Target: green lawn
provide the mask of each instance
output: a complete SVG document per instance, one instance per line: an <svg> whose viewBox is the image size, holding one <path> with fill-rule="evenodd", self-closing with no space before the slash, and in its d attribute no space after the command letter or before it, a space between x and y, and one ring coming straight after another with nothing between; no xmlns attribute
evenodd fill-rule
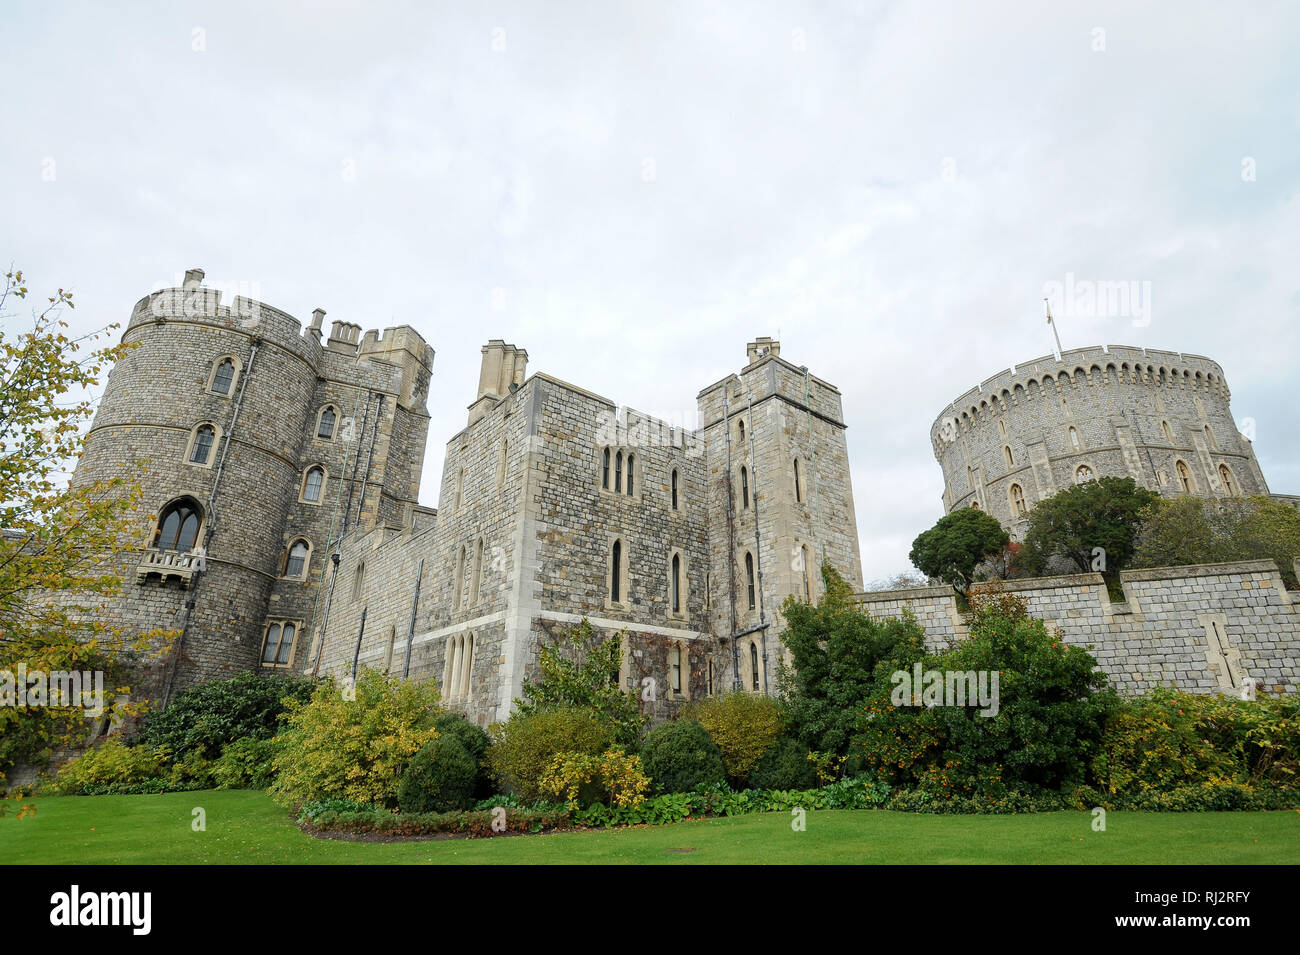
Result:
<svg viewBox="0 0 1300 955"><path fill-rule="evenodd" d="M808 813L806 832L793 832L789 816L773 813L642 828L592 832L379 844L320 840L301 833L286 814L261 791L208 791L146 796L52 797L35 799L37 814L19 821L12 809L0 822L0 862L53 864L392 863L827 863L1272 864L1300 862L1300 812L1171 814L1109 813L1106 832L1093 832L1090 814L1068 812L1011 816L937 816L879 811L821 811ZM191 830L192 809L199 806L206 811L206 831Z"/></svg>

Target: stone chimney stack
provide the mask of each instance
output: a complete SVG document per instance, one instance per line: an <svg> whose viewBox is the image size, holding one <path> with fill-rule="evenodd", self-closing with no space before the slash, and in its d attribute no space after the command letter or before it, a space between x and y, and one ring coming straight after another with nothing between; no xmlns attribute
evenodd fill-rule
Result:
<svg viewBox="0 0 1300 955"><path fill-rule="evenodd" d="M469 408L469 424L473 424L500 401L511 393L512 387L522 385L526 377L527 353L525 349L518 348L501 340L491 340L482 349L482 362L477 397Z"/></svg>
<svg viewBox="0 0 1300 955"><path fill-rule="evenodd" d="M751 364L765 357L778 357L780 353L780 343L767 336L761 336L747 345L747 355L748 363Z"/></svg>
<svg viewBox="0 0 1300 955"><path fill-rule="evenodd" d="M312 322L308 331L318 342L322 340L322 327L323 319L326 313L324 309L316 308L312 314Z"/></svg>
<svg viewBox="0 0 1300 955"><path fill-rule="evenodd" d="M185 272L182 288L186 291L193 291L199 289L202 284L205 274L204 270L199 268L193 268Z"/></svg>

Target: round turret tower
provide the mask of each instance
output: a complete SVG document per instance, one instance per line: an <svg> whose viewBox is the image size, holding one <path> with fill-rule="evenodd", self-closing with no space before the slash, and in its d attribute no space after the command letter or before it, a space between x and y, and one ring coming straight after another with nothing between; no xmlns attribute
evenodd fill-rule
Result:
<svg viewBox="0 0 1300 955"><path fill-rule="evenodd" d="M973 505L992 513L1018 539L1025 530L1029 509L1068 485L1104 476L1131 477L1140 484L1165 496L1188 494L1213 497L1269 493L1249 442L1238 430L1230 409L1230 393L1220 365L1202 356L1125 346L1094 346L1038 358L996 374L950 404L931 426L934 453L944 472L944 512Z"/></svg>
<svg viewBox="0 0 1300 955"><path fill-rule="evenodd" d="M122 339L133 346L111 371L73 480L84 483L132 472L143 488L136 545L119 558L120 593L110 598L103 613L131 633L164 628L181 632L167 658L136 681L137 693L165 701L183 686L248 670L301 669L306 658L317 589L330 538L348 527L398 517L415 502L423 451L408 452L408 436L421 448L428 419L423 400L434 353L411 329L397 329L380 344L372 331L363 343L359 326L336 321L328 341L322 341L320 309L307 329L285 312L242 296L223 306L218 290L202 287L203 271L187 271L182 287L153 292L136 304ZM392 467L390 450L405 458Z"/></svg>

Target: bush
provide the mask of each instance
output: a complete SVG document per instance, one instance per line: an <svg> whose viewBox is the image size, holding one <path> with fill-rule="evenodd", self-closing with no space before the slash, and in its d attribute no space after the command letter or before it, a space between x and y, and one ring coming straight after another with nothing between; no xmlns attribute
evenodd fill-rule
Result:
<svg viewBox="0 0 1300 955"><path fill-rule="evenodd" d="M782 734L785 726L785 718L782 706L773 699L740 691L689 704L683 708L682 717L700 722L721 752L728 781L737 788L743 787L753 767Z"/></svg>
<svg viewBox="0 0 1300 955"><path fill-rule="evenodd" d="M555 756L564 752L594 756L605 752L613 741L613 731L593 712L584 708L565 707L534 712L526 715L515 712L507 722L494 727L493 739L487 755L488 763L493 776L524 803L538 802L542 797L541 781Z"/></svg>
<svg viewBox="0 0 1300 955"><path fill-rule="evenodd" d="M402 777L397 796L399 808L405 813L446 812L467 809L472 805L478 772L478 763L455 736L444 735L424 745L414 757Z"/></svg>
<svg viewBox="0 0 1300 955"><path fill-rule="evenodd" d="M758 761L750 775L750 784L753 788L782 790L815 788L819 782L815 766L809 758L809 750L796 740L786 737L777 741L771 749Z"/></svg>
<svg viewBox="0 0 1300 955"><path fill-rule="evenodd" d="M127 745L120 736L112 736L99 746L87 750L63 766L51 787L54 792L66 795L90 795L104 793L108 787L134 786L149 782L156 791L162 791L169 753L165 747Z"/></svg>
<svg viewBox="0 0 1300 955"><path fill-rule="evenodd" d="M269 790L278 803L289 806L310 800L343 798L389 807L395 806L402 775L414 755L438 734L432 723L438 714L437 690L433 685L388 678L371 668L364 668L349 699L333 684L320 685L306 705L290 700L286 726L274 740L273 768L276 777Z"/></svg>
<svg viewBox="0 0 1300 955"><path fill-rule="evenodd" d="M311 696L317 681L300 678L266 678L253 673L244 673L230 679L203 683L180 693L166 709L148 713L140 725L139 742L155 746L166 746L174 754L182 755L197 750L207 759L217 759L225 745L244 738L269 739L277 733L287 697L304 704Z"/></svg>
<svg viewBox="0 0 1300 955"><path fill-rule="evenodd" d="M1261 697L1254 701L1161 688L1123 704L1109 719L1093 769L1100 786L1113 796L1141 801L1154 794L1190 790L1177 798L1183 800L1237 798L1218 790L1194 794L1197 787L1268 784L1294 790L1300 785L1300 699Z"/></svg>
<svg viewBox="0 0 1300 955"><path fill-rule="evenodd" d="M274 745L270 739L243 738L226 745L221 755L212 765L212 776L215 783L220 789L267 789L274 779L273 765Z"/></svg>
<svg viewBox="0 0 1300 955"><path fill-rule="evenodd" d="M580 753L562 753L553 758L540 782L540 788L548 795L564 798L571 809L577 809L581 803L598 803L615 808L635 808L645 801L644 793L649 790L650 782L642 771L640 757L628 754L618 749L610 749L599 757Z"/></svg>
<svg viewBox="0 0 1300 955"><path fill-rule="evenodd" d="M998 800L1009 792L1065 792L1086 782L1089 763L1098 750L1106 717L1119 703L1089 652L1063 643L1043 623L1028 616L1023 599L997 592L995 587L982 594L972 587L969 638L945 653L926 656L922 647L912 648L914 660L898 654L890 663L902 671L897 682L885 666L878 668L877 688L860 718L853 749L880 781L944 797L981 795ZM983 673L1000 678L994 705L929 705L920 687L910 687L913 664L930 673ZM932 684L925 680L927 698Z"/></svg>
<svg viewBox="0 0 1300 955"><path fill-rule="evenodd" d="M725 779L725 770L721 752L702 725L693 720L682 719L660 725L650 732L643 747L642 758L645 771L650 778L655 794L692 792L703 787L722 785Z"/></svg>
<svg viewBox="0 0 1300 955"><path fill-rule="evenodd" d="M523 699L515 699L516 713L525 716L546 710L569 708L586 709L596 713L603 723L610 726L617 742L630 747L639 746L648 718L641 714L637 695L622 690L619 684L622 633L611 638L603 638L584 617L580 624L556 635L552 644L541 646L538 655L538 676L523 685Z"/></svg>
<svg viewBox="0 0 1300 955"><path fill-rule="evenodd" d="M435 720L434 725L440 736L452 736L463 746L475 763L475 780L474 793L476 798L481 799L492 794L491 776L486 763L486 755L491 739L487 732L461 715L453 713L444 713Z"/></svg>

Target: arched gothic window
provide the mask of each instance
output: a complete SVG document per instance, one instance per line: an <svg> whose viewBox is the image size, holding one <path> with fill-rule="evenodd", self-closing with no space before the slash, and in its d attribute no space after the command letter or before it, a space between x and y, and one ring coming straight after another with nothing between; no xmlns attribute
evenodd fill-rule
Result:
<svg viewBox="0 0 1300 955"><path fill-rule="evenodd" d="M307 470L304 477L302 493L302 501L310 503L319 504L322 497L325 474L324 470L319 466L313 466Z"/></svg>
<svg viewBox="0 0 1300 955"><path fill-rule="evenodd" d="M200 506L191 498L183 497L167 505L160 515L154 539L154 547L161 551L174 551L178 553L187 553L191 551L197 539L202 520L202 512Z"/></svg>
<svg viewBox="0 0 1300 955"><path fill-rule="evenodd" d="M234 359L230 357L225 357L218 360L214 367L210 386L210 390L218 394L227 396L231 394L237 369Z"/></svg>
<svg viewBox="0 0 1300 955"><path fill-rule="evenodd" d="M283 575L287 578L302 578L311 550L310 544L305 539L299 539L290 546L287 552Z"/></svg>
<svg viewBox="0 0 1300 955"><path fill-rule="evenodd" d="M1019 484L1013 483L1010 487L1010 493L1013 511L1016 515L1025 515L1027 512L1023 490Z"/></svg>
<svg viewBox="0 0 1300 955"><path fill-rule="evenodd" d="M321 411L318 423L317 433L317 437L321 439L328 440L333 439L337 417L333 407L328 405Z"/></svg>
<svg viewBox="0 0 1300 955"><path fill-rule="evenodd" d="M212 451L216 436L215 428L207 423L196 428L191 445L190 463L202 465L209 465Z"/></svg>
<svg viewBox="0 0 1300 955"><path fill-rule="evenodd" d="M754 610L756 606L755 593L755 582L754 559L752 553L746 552L745 559L745 563L747 586L748 610Z"/></svg>

